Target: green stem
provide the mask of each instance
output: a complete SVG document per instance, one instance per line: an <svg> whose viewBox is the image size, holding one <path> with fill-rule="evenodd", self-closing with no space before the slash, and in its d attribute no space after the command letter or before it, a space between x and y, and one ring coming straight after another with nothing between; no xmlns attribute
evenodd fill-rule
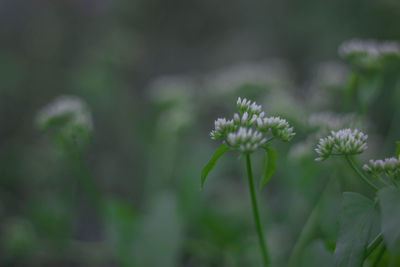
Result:
<svg viewBox="0 0 400 267"><path fill-rule="evenodd" d="M366 258L380 245L383 240L383 237L381 232L372 242L368 245L365 257Z"/></svg>
<svg viewBox="0 0 400 267"><path fill-rule="evenodd" d="M269 260L266 246L260 220L258 209L255 192L253 179L251 167L250 155L246 153L246 162L248 177L249 188L250 192L253 211L254 218L257 231L259 239L259 243L260 247L263 257L264 262L264 266L268 266L269 264Z"/></svg>
<svg viewBox="0 0 400 267"><path fill-rule="evenodd" d="M76 177L80 185L83 189L96 211L100 213L100 214L104 212L104 202L102 197L97 187L97 186L91 178L89 170L86 164L81 151L77 148L73 146L69 147L67 152L71 160L74 164L74 166L76 173Z"/></svg>
<svg viewBox="0 0 400 267"><path fill-rule="evenodd" d="M358 175L363 181L373 189L376 191L378 191L378 187L369 181L367 177L358 169L356 165L352 159L349 155L345 155L345 157L347 161L350 166Z"/></svg>

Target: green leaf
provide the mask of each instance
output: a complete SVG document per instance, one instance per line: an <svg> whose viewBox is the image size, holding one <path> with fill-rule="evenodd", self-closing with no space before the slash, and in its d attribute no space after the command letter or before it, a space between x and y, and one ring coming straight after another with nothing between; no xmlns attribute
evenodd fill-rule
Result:
<svg viewBox="0 0 400 267"><path fill-rule="evenodd" d="M381 223L382 227L382 231L385 242L390 251L400 252L400 192L400 188L391 187L387 187L382 189L378 193L378 197L380 201L380 205L381 209L382 217Z"/></svg>
<svg viewBox="0 0 400 267"><path fill-rule="evenodd" d="M346 192L342 195L344 196L340 219L340 227L339 234L334 255L336 266L343 267L361 267L366 255L366 250L370 241L375 238L379 230L379 213L373 201L357 193Z"/></svg>
<svg viewBox="0 0 400 267"><path fill-rule="evenodd" d="M397 143L396 154L397 159L400 155L400 141L395 142Z"/></svg>
<svg viewBox="0 0 400 267"><path fill-rule="evenodd" d="M227 144L223 143L218 146L218 147L210 160L205 166L202 171L201 176L201 187L203 187L205 181L208 174L212 169L215 165L218 159L228 150L229 150L229 146Z"/></svg>
<svg viewBox="0 0 400 267"><path fill-rule="evenodd" d="M183 248L184 240L184 225L179 210L177 198L175 194L171 192L159 192L146 208L146 212L142 217L138 226L138 230L136 234L134 247L131 251L131 256L135 263L127 266L147 266L151 267L155 266L172 267L178 266L181 259L181 252Z"/></svg>
<svg viewBox="0 0 400 267"><path fill-rule="evenodd" d="M262 176L260 182L260 188L264 188L263 187L269 180L272 176L275 171L277 158L277 154L275 149L271 147L267 146L265 149L264 157L263 161ZM266 163L267 160L267 165Z"/></svg>

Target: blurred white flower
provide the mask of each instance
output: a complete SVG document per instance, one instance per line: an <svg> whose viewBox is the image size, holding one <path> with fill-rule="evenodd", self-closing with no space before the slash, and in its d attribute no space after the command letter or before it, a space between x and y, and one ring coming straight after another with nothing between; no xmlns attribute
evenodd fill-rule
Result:
<svg viewBox="0 0 400 267"><path fill-rule="evenodd" d="M60 96L53 101L42 109L39 112L37 116L37 124L41 129L45 129L56 125L57 124L63 124L59 126L81 126L86 128L89 130L93 130L93 123L91 114L89 109L86 103L81 99L77 97L73 96Z"/></svg>
<svg viewBox="0 0 400 267"><path fill-rule="evenodd" d="M367 145L366 141L368 136L356 129L343 129L338 131L332 131L330 135L325 138L321 138L315 150L318 155L315 161L322 161L326 159L331 155L347 155L358 154L363 152L367 149Z"/></svg>
<svg viewBox="0 0 400 267"><path fill-rule="evenodd" d="M338 114L333 112L327 111L328 112L323 112L311 114L308 120L308 124L312 127L325 128L327 128L331 130L337 130L346 126L349 126L354 119L354 114Z"/></svg>
<svg viewBox="0 0 400 267"><path fill-rule="evenodd" d="M288 70L287 64L283 61L278 59L271 59L271 60L260 62L245 62L230 66L217 71L207 76L205 80L205 87L211 90L215 94L222 94L233 93L245 86L252 85L262 88L273 87L287 87L292 80Z"/></svg>
<svg viewBox="0 0 400 267"><path fill-rule="evenodd" d="M362 66L367 66L371 64L375 64L378 60L385 56L390 55L400 55L400 47L399 43L392 41L383 41L371 40L353 39L343 43L339 47L338 52L340 57L353 61L353 63L358 64Z"/></svg>
<svg viewBox="0 0 400 267"><path fill-rule="evenodd" d="M383 160L371 160L366 164L362 168L367 172L371 174L379 174L384 173L389 176L393 175L397 175L400 174L400 155L399 157L395 157L387 158Z"/></svg>
<svg viewBox="0 0 400 267"><path fill-rule="evenodd" d="M148 88L149 95L152 101L161 105L184 104L190 102L192 98L194 93L195 83L193 78L189 76L181 75L166 75L155 78L149 85Z"/></svg>
<svg viewBox="0 0 400 267"><path fill-rule="evenodd" d="M87 143L93 130L93 122L90 110L86 103L81 99L75 96L60 96L39 111L36 120L38 127L42 130L52 130L51 133L58 137L62 137L62 142L71 142L78 146Z"/></svg>

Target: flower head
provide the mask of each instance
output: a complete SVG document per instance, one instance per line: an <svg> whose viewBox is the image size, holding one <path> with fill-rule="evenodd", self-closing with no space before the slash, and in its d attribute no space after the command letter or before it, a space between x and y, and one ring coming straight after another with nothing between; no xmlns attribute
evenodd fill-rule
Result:
<svg viewBox="0 0 400 267"><path fill-rule="evenodd" d="M382 58L388 55L400 55L400 47L397 42L389 41L385 41L381 42L374 40L369 40L353 39L345 42L339 47L338 52L341 57L349 60L358 65L363 66L369 66L375 63Z"/></svg>
<svg viewBox="0 0 400 267"><path fill-rule="evenodd" d="M258 130L266 132L266 131L271 130L272 134L279 139L283 141L290 141L293 137L295 135L293 127L290 127L289 123L286 120L279 117L270 117L266 118L257 118L257 126Z"/></svg>
<svg viewBox="0 0 400 267"><path fill-rule="evenodd" d="M247 112L251 115L256 114L260 114L262 109L261 105L257 105L256 102L251 103L251 101L245 98L241 99L240 96L237 101L237 107L240 114Z"/></svg>
<svg viewBox="0 0 400 267"><path fill-rule="evenodd" d="M214 139L222 138L226 138L228 134L236 129L236 127L233 122L233 120L227 120L224 118L220 118L215 121L215 128L210 134L211 138Z"/></svg>
<svg viewBox="0 0 400 267"><path fill-rule="evenodd" d="M338 155L347 155L358 154L363 152L367 149L367 145L366 140L369 137L362 132L356 129L344 129L337 131L332 131L330 135L325 138L321 138L315 150L319 156L315 160L320 161L327 159L331 154Z"/></svg>
<svg viewBox="0 0 400 267"><path fill-rule="evenodd" d="M383 173L389 176L395 174L393 175L397 175L400 174L400 155L399 157L395 157L387 158L383 160L371 160L366 164L362 168L368 173L378 175L376 174L381 174Z"/></svg>
<svg viewBox="0 0 400 267"><path fill-rule="evenodd" d="M78 139L87 138L93 130L93 123L90 111L86 103L80 98L73 96L61 96L40 110L36 119L37 124L40 129L45 130L55 129L58 134L66 139Z"/></svg>
<svg viewBox="0 0 400 267"><path fill-rule="evenodd" d="M269 134L283 141L290 141L295 134L293 129L286 120L276 117L267 117L266 118L261 106L244 98L243 99L239 97L237 103L238 113L233 114L233 119L229 120L224 118L220 118L215 121L215 128L210 134L212 139L226 139L227 144L231 146L232 149L235 149L245 153L251 152L265 145L268 141L267 135Z"/></svg>
<svg viewBox="0 0 400 267"><path fill-rule="evenodd" d="M267 139L263 136L261 132L254 130L250 128L240 127L237 132L232 132L228 134L227 141L230 146L245 153L248 152L252 152L266 143Z"/></svg>

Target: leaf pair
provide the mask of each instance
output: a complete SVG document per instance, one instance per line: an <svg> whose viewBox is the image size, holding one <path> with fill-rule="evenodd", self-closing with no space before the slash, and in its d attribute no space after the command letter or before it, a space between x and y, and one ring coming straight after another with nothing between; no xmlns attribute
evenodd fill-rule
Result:
<svg viewBox="0 0 400 267"><path fill-rule="evenodd" d="M263 160L262 175L260 182L260 189L268 182L272 175L275 171L277 158L276 151L275 149L269 146L266 146ZM213 168L218 160L224 153L230 149L226 143L221 143L218 147L210 160L205 166L202 171L201 176L201 188L203 188L206 179L208 174Z"/></svg>
<svg viewBox="0 0 400 267"><path fill-rule="evenodd" d="M335 255L336 266L346 266L344 267L362 266L365 259L371 251L367 251L368 244L372 243L372 239L382 232L384 242L389 250L396 253L400 253L400 189L392 186L381 189L377 194L380 208L380 212L376 203L357 193L344 193L344 197L341 217L340 222L340 231L335 251Z"/></svg>

